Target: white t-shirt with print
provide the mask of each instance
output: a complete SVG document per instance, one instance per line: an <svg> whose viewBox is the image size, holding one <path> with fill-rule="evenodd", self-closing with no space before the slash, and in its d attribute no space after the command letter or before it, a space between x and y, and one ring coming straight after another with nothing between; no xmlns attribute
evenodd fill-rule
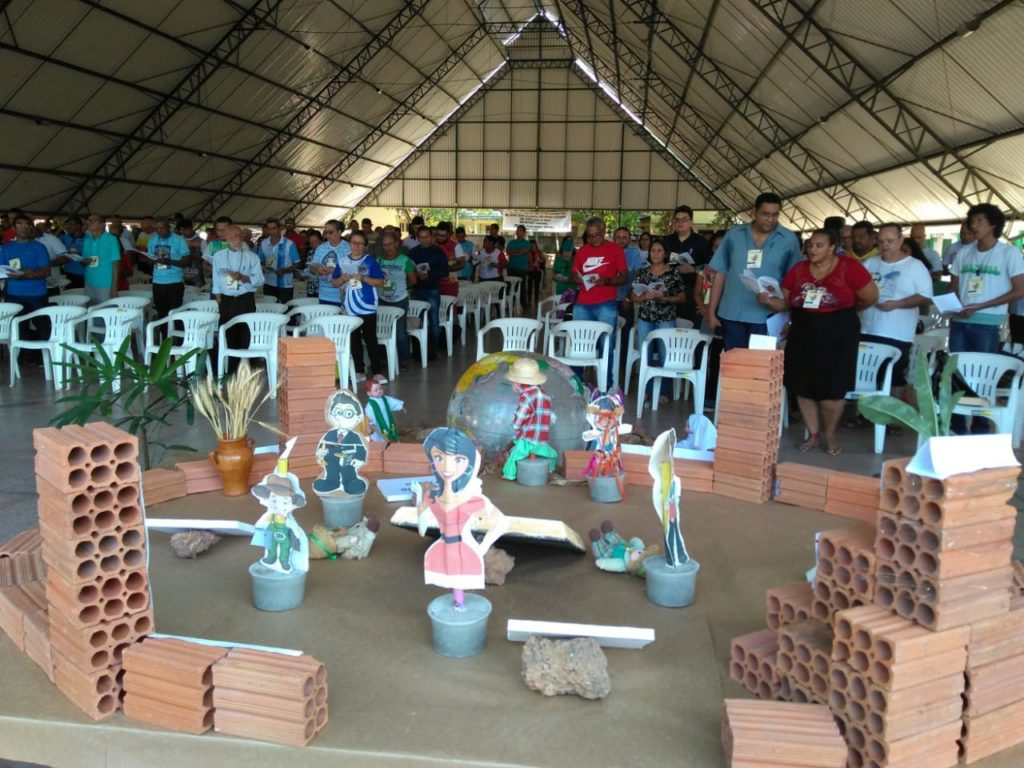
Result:
<svg viewBox="0 0 1024 768"><path fill-rule="evenodd" d="M931 298L933 294L933 284L927 268L918 260L909 256L894 262L885 262L879 255L866 260L863 265L871 275L879 289L878 304L905 299L915 294ZM861 311L861 333L908 342L913 341L919 316L919 307L905 308L883 311L875 305Z"/></svg>
<svg viewBox="0 0 1024 768"><path fill-rule="evenodd" d="M958 251L949 271L959 279L958 297L964 306L986 302L1010 291L1012 287L1011 278L1024 274L1024 259L1019 249L1007 242L997 242L987 251L979 251L977 242L964 246ZM987 315L985 319L966 318L969 321L997 324L1008 312L1008 305L1003 304L976 311L975 315Z"/></svg>

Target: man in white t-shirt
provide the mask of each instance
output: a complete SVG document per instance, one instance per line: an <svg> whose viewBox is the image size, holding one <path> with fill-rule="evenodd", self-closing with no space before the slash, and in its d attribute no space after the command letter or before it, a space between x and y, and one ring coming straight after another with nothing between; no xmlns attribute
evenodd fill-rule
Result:
<svg viewBox="0 0 1024 768"><path fill-rule="evenodd" d="M999 352L999 333L1001 325L1006 321L1010 304L1024 297L1024 259L1019 249L1009 243L999 241L1005 225L1005 215L993 204L979 204L969 208L967 222L975 241L959 250L951 267L952 289L958 296L963 308L950 321L949 348L951 352Z"/></svg>
<svg viewBox="0 0 1024 768"><path fill-rule="evenodd" d="M42 244L47 250L51 266L51 274L46 280L49 295L55 295L59 293L60 265L66 261L67 248L62 241L51 233L47 222L37 223L37 234L36 241Z"/></svg>
<svg viewBox="0 0 1024 768"><path fill-rule="evenodd" d="M901 399L907 382L909 354L919 318L919 307L927 305L933 294L932 282L928 269L916 258L900 254L904 237L898 224L888 223L880 226L877 232L878 255L866 260L862 263L879 287L879 302L861 311L861 341L892 345L901 351L901 356L893 371L893 396Z"/></svg>

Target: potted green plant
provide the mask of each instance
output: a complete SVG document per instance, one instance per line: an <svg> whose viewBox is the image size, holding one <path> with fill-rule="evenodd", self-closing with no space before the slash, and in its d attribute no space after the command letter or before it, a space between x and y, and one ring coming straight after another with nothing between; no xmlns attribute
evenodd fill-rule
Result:
<svg viewBox="0 0 1024 768"><path fill-rule="evenodd" d="M921 353L917 359L914 375L914 388L916 396L916 407L896 398L886 395L873 395L858 400L859 413L872 423L886 425L900 425L917 433L919 445L932 437L950 436L950 423L954 408L966 394L962 391L952 392L952 383L957 364L957 358L955 354L948 357L940 375L937 393L933 392L926 356Z"/></svg>
<svg viewBox="0 0 1024 768"><path fill-rule="evenodd" d="M253 422L257 409L269 398L270 392L263 393L263 372L251 369L247 361L243 361L236 372L219 382L208 376L190 384L190 390L195 407L211 426L218 440L218 447L209 453L209 458L222 477L224 496L239 496L249 492L248 478L253 462L254 441L248 436L249 425Z"/></svg>
<svg viewBox="0 0 1024 768"><path fill-rule="evenodd" d="M139 441L140 462L143 469L150 469L167 450L195 451L191 446L164 443L157 438L163 428L171 426L169 419L180 408L185 407L187 424L194 424L194 411L188 396L188 385L195 377L194 371L204 364L206 350L195 349L171 361L172 338L165 339L148 365L131 358L129 336L113 356L99 343L94 342L92 350L65 346L71 362L65 363L76 371L68 380L70 385L77 390L56 401L65 408L49 422L57 427L73 424L83 425L98 417L136 436Z"/></svg>

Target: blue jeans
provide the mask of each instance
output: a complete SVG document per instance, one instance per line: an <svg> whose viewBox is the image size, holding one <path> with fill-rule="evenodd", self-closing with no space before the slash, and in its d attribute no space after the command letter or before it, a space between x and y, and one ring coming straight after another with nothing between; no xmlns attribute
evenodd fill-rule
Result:
<svg viewBox="0 0 1024 768"><path fill-rule="evenodd" d="M606 391L611 388L613 379L614 353L615 336L617 332L618 306L617 300L596 304L584 304L576 303L573 308L573 320L592 321L604 322L613 328L608 353L608 375L606 383L598 382L599 388ZM603 353L604 341L599 342L598 351L599 355ZM582 378L583 371L579 368L573 368L576 375Z"/></svg>
<svg viewBox="0 0 1024 768"><path fill-rule="evenodd" d="M723 330L724 349L727 351L736 348L748 348L750 335L767 335L767 325L763 323L751 323L721 319Z"/></svg>
<svg viewBox="0 0 1024 768"><path fill-rule="evenodd" d="M949 346L950 352L968 352L999 353L999 326L975 323L951 321L949 327Z"/></svg>
<svg viewBox="0 0 1024 768"><path fill-rule="evenodd" d="M410 356L410 344L407 325L407 317L399 319L396 325L396 340L399 363L401 367L408 367ZM396 302L382 300L378 301L381 306L397 307L403 310L408 316L408 307L409 297Z"/></svg>
<svg viewBox="0 0 1024 768"><path fill-rule="evenodd" d="M673 320L652 322L636 318L638 349L642 349L643 342L651 332L657 330L675 328L677 323ZM651 365L663 364L665 353L663 342L659 341L650 344L647 363ZM659 397L666 395L668 385L665 379L660 379ZM645 397L651 397L655 380L650 380L647 386Z"/></svg>
<svg viewBox="0 0 1024 768"><path fill-rule="evenodd" d="M440 300L440 289L416 289L414 295L415 299L428 302L430 305L430 309L428 313L429 329L429 337L430 355L436 355L440 336L439 314ZM408 349L408 343L406 343L406 349Z"/></svg>

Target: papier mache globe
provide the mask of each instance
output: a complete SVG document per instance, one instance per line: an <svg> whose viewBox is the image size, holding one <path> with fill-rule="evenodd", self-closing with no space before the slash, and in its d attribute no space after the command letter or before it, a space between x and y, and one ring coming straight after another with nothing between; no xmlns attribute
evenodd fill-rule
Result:
<svg viewBox="0 0 1024 768"><path fill-rule="evenodd" d="M485 461L492 462L513 439L512 424L518 398L505 374L517 358L532 357L547 376L543 389L551 399L552 412L556 417L550 431L548 444L561 455L563 451L583 448L581 433L587 428L586 415L587 400L582 383L566 365L542 355L516 352L502 352L488 355L470 366L460 378L450 399L447 414L447 424L466 433L478 446Z"/></svg>

